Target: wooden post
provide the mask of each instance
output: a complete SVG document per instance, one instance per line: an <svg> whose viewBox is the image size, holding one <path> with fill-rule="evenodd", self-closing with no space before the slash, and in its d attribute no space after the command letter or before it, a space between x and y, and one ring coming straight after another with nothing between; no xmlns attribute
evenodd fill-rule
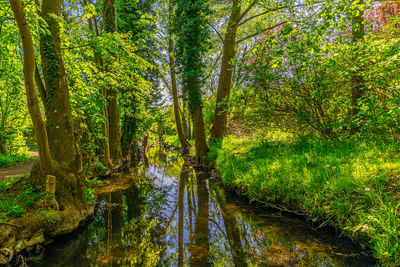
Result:
<svg viewBox="0 0 400 267"><path fill-rule="evenodd" d="M56 177L51 175L47 175L46 178L46 193L47 195L51 194L51 195L55 196L56 186Z"/></svg>
<svg viewBox="0 0 400 267"><path fill-rule="evenodd" d="M51 199L49 199L50 204L57 210L59 209L59 207L55 197L56 187L56 177L51 175L47 175L46 178L46 196L51 196Z"/></svg>

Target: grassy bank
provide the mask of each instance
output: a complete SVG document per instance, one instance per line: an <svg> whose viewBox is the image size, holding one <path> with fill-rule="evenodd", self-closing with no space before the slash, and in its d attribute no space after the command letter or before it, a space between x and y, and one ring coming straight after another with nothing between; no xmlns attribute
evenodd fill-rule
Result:
<svg viewBox="0 0 400 267"><path fill-rule="evenodd" d="M43 188L36 188L29 184L26 179L29 174L25 174L16 178L9 179L5 179L0 182L0 223L8 221L12 219L19 218L23 216L33 205L37 201L44 196L44 192Z"/></svg>
<svg viewBox="0 0 400 267"><path fill-rule="evenodd" d="M0 168L5 168L14 165L15 163L28 161L33 159L22 155L6 155L0 154Z"/></svg>
<svg viewBox="0 0 400 267"><path fill-rule="evenodd" d="M345 231L347 235L360 241L367 241L378 259L383 265L396 266L400 265L400 243L399 236L400 214L399 208L400 188L400 143L381 143L369 141L362 142L322 140L314 140L303 138L295 138L278 134L270 134L266 136L258 136L242 138L228 137L221 143L212 147L208 157L215 162L224 184L235 189L251 198L304 214L315 222L325 222Z"/></svg>

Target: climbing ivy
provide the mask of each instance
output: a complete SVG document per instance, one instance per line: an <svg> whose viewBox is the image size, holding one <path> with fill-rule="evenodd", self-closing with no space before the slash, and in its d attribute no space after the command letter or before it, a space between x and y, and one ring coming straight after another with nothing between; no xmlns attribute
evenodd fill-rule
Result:
<svg viewBox="0 0 400 267"><path fill-rule="evenodd" d="M181 76L184 94L188 97L190 109L193 111L201 105L202 94L201 89L203 83L202 78L204 74L204 66L203 57L204 55L210 47L209 32L207 21L210 14L209 2L206 0L176 0L174 2L176 6L174 20L174 25L173 30L178 37L176 45L176 49L177 69Z"/></svg>

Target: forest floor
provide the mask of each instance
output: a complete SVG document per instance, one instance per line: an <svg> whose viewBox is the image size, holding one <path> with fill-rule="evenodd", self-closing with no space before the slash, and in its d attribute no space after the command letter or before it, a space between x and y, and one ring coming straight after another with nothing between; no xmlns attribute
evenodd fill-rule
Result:
<svg viewBox="0 0 400 267"><path fill-rule="evenodd" d="M289 212L300 214L310 219L318 229L326 225L330 225L350 237L371 248L374 254L384 265L399 266L400 262L400 237L397 232L400 221L400 143L393 141L322 140L301 138L279 134L265 135L241 137L231 136L224 139L222 143L212 146L208 156L210 161L214 161L223 183L228 188L232 189L254 201Z"/></svg>
<svg viewBox="0 0 400 267"><path fill-rule="evenodd" d="M5 168L0 168L0 180L8 178L14 178L19 176L30 171L35 162L38 160L38 152L36 151L30 151L30 153L29 158L33 159L28 161L23 162L19 162L9 167Z"/></svg>
<svg viewBox="0 0 400 267"><path fill-rule="evenodd" d="M30 171L32 167L37 160L36 158L35 160L33 160L25 162L20 162L10 167L6 168L1 168L0 171L0 180L10 178L14 178L19 176L25 173Z"/></svg>

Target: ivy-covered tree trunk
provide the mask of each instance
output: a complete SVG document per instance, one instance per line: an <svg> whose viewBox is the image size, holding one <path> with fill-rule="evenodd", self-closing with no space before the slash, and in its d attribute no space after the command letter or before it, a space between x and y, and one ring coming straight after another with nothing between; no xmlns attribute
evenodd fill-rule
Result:
<svg viewBox="0 0 400 267"><path fill-rule="evenodd" d="M57 20L54 16L60 16L61 8L61 0L43 0L42 5L42 16L47 25L42 27L48 27L46 31L42 31L40 37L40 48L44 78L46 89L46 113L49 142L52 158L59 162L70 163L75 160L75 143L74 128L70 100L69 90L62 58L60 38L60 27Z"/></svg>
<svg viewBox="0 0 400 267"><path fill-rule="evenodd" d="M53 175L57 178L56 195L56 199L62 212L63 210L70 221L74 224L87 217L88 213L88 205L85 197L84 186L85 177L82 173L82 162L77 155L75 151L76 141L68 85L61 52L60 31L58 20L55 16L60 16L62 0L43 0L41 14L47 25L48 35L45 30L41 33L40 40L40 49L42 61L42 66L46 89L46 112L48 128L48 137L51 155L54 160L59 164L55 166ZM31 179L34 185L42 185L45 181L43 176L39 175L35 167L31 170ZM73 225L71 229L77 228Z"/></svg>
<svg viewBox="0 0 400 267"><path fill-rule="evenodd" d="M178 98L177 88L177 84L175 70L175 59L173 54L174 50L174 45L172 33L171 34L173 15L173 11L172 0L169 0L169 27L168 38L169 40L168 44L169 58L170 72L171 82L171 89L173 97L173 103L176 126L179 138L184 154L188 154L190 145L185 135L183 130L181 117Z"/></svg>
<svg viewBox="0 0 400 267"><path fill-rule="evenodd" d="M202 57L207 49L207 42L209 34L207 24L207 16L209 12L206 0L176 0L177 8L175 11L175 25L174 29L179 37L177 43L177 60L182 71L181 72L183 88L184 93L188 96L188 101L191 114L193 121L193 127L197 160L199 164L203 164L205 156L208 150L205 133L204 121L202 109L202 90L203 64Z"/></svg>
<svg viewBox="0 0 400 267"><path fill-rule="evenodd" d="M228 104L232 83L232 77L234 66L233 59L235 58L236 50L236 36L241 10L239 0L233 0L231 13L223 43L223 54L217 92L217 97L213 123L211 131L211 141L215 141L220 139L227 134L228 108L229 110Z"/></svg>
<svg viewBox="0 0 400 267"><path fill-rule="evenodd" d="M35 88L35 55L32 37L30 31L24 12L23 6L19 0L10 0L12 10L17 23L22 42L24 61L24 78L28 108L34 129L40 160L40 167L42 175L52 174L53 170L53 166L50 151L47 134L40 110L39 104Z"/></svg>
<svg viewBox="0 0 400 267"><path fill-rule="evenodd" d="M107 109L108 113L107 115L108 121L108 135L110 150L110 157L113 164L117 166L122 163L121 133L120 125L120 121L118 107L118 93L116 88L108 88L106 94L108 105ZM116 31L115 3L115 0L105 0L104 3L103 17L104 23L104 30L108 33L112 33ZM107 70L107 61L105 67Z"/></svg>

